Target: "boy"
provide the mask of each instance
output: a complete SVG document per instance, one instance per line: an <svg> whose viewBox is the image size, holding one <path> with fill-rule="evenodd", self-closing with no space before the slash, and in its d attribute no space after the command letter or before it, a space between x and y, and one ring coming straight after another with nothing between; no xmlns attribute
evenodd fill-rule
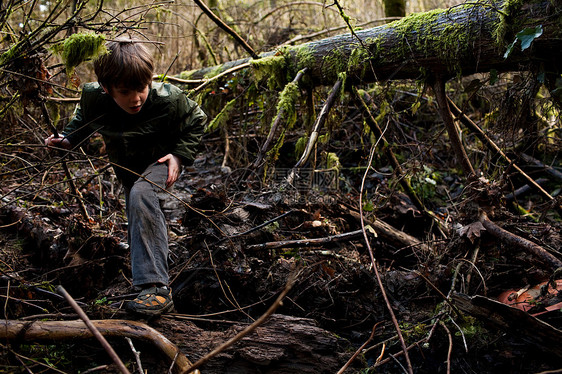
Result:
<svg viewBox="0 0 562 374"><path fill-rule="evenodd" d="M46 145L69 149L79 146L93 134L97 132L103 136L110 162L125 188L126 205L133 285L141 289L140 295L125 305L128 310L147 316L157 316L172 309L173 303L169 283L167 259L168 255L167 227L162 208L162 188L170 188L177 180L181 172L181 164L191 164L204 131L206 116L196 103L186 98L181 89L169 84L152 82L153 70L153 59L143 44L130 40L120 40L107 43L108 53L94 60L94 70L99 82L84 84L81 99L72 119L66 127L61 138L56 138L52 135L44 141Z"/></svg>

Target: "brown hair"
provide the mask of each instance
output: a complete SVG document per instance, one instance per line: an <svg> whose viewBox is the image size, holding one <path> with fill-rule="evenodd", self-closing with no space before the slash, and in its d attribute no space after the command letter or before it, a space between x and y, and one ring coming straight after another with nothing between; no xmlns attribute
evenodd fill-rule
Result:
<svg viewBox="0 0 562 374"><path fill-rule="evenodd" d="M131 39L121 39L107 42L108 53L101 56L94 61L94 70L100 84L108 90L112 90L112 87L121 86L132 89L143 88L151 83L153 74L154 66L152 56L143 44Z"/></svg>

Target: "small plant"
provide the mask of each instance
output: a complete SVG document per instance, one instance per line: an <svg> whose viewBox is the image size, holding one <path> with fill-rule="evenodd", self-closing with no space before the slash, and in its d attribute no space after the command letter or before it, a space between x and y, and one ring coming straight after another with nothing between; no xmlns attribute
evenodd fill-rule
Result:
<svg viewBox="0 0 562 374"><path fill-rule="evenodd" d="M437 183L440 179L439 173L434 171L429 167L423 164L423 171L417 173L412 179L412 186L419 197L423 199L430 199L434 197L436 193L436 189Z"/></svg>

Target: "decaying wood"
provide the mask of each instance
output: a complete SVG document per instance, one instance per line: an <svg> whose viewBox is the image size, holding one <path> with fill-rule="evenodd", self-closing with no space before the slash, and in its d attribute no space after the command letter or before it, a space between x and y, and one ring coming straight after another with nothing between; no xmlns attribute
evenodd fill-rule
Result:
<svg viewBox="0 0 562 374"><path fill-rule="evenodd" d="M553 271L561 267L562 267L562 261L551 254L539 245L519 236L511 233L492 222L488 217L486 213L482 211L479 218L481 223L485 227L487 232L501 240L509 244L523 249L535 255L540 260L550 266Z"/></svg>
<svg viewBox="0 0 562 374"><path fill-rule="evenodd" d="M205 374L224 374L227 367L231 373L293 374L297 373L301 374L335 373L343 366L351 354L350 342L318 326L317 322L312 319L278 314L273 314L266 322L244 337L232 347L209 360L200 370ZM224 329L204 330L187 321L172 320L164 318L157 322L158 330L170 332L169 337L181 347L189 347L190 357L202 357L219 345L235 336L249 325L242 322Z"/></svg>
<svg viewBox="0 0 562 374"><path fill-rule="evenodd" d="M213 358L239 341L249 334L254 331L268 319L282 303L283 300L294 284L297 273L294 273L289 279L284 289L273 303L264 314L250 325L245 328L233 337L225 342L221 344L209 353L195 362L185 373L194 373L196 369L197 369Z"/></svg>
<svg viewBox="0 0 562 374"><path fill-rule="evenodd" d="M4 339L10 341L47 341L92 338L93 334L81 320L71 321L41 321L25 322L13 320L0 320L0 339ZM92 324L103 336L118 337L128 337L137 339L151 343L159 349L171 362L175 359L174 372L185 372L190 368L192 364L189 360L179 349L179 348L158 331L145 324L136 321L122 320L92 320Z"/></svg>
<svg viewBox="0 0 562 374"><path fill-rule="evenodd" d="M474 316L483 321L487 324L500 329L518 338L536 345L541 349L562 358L562 331L532 316L528 313L483 296L475 296L471 297L460 293L454 293L451 298L455 304L460 310Z"/></svg>
<svg viewBox="0 0 562 374"><path fill-rule="evenodd" d="M512 192L505 195L504 197L506 201L510 201L521 198L523 196L532 190L533 188L531 185L527 184L524 185L516 189ZM536 180L535 181L536 184L542 187L541 185L546 183L549 180L546 178L540 178Z"/></svg>
<svg viewBox="0 0 562 374"><path fill-rule="evenodd" d="M548 174L560 181L562 181L562 173L554 168L544 164L540 161L526 154L522 154L521 157L527 162L545 170Z"/></svg>

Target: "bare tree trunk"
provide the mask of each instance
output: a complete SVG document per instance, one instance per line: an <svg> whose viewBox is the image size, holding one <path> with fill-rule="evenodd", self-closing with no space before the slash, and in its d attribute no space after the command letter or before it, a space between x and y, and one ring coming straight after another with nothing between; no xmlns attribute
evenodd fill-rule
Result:
<svg viewBox="0 0 562 374"><path fill-rule="evenodd" d="M385 15L385 17L404 17L405 15L405 11L406 7L405 2L404 0L383 0Z"/></svg>

